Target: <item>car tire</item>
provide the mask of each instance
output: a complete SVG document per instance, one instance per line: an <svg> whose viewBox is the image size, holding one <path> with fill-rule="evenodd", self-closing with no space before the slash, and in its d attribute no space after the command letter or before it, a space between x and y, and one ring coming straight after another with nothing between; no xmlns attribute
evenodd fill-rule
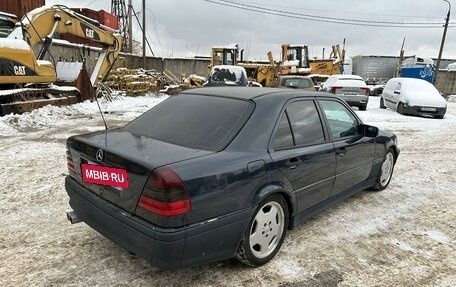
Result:
<svg viewBox="0 0 456 287"><path fill-rule="evenodd" d="M261 266L271 260L279 250L286 235L289 221L288 206L282 196L275 194L268 197L259 204L242 238L237 252L235 256L238 260L247 265L253 267Z"/></svg>
<svg viewBox="0 0 456 287"><path fill-rule="evenodd" d="M359 110L362 111L366 111L367 107L367 105L361 105L363 106L359 106Z"/></svg>
<svg viewBox="0 0 456 287"><path fill-rule="evenodd" d="M394 168L395 162L395 154L392 148L388 149L383 159L382 164L378 173L375 185L371 188L374 190L379 191L385 189L389 184L391 180Z"/></svg>
<svg viewBox="0 0 456 287"><path fill-rule="evenodd" d="M434 117L438 119L443 119L444 117L444 115L438 115Z"/></svg>
<svg viewBox="0 0 456 287"><path fill-rule="evenodd" d="M401 102L399 102L397 108L397 112L402 115L404 115L404 104Z"/></svg>
<svg viewBox="0 0 456 287"><path fill-rule="evenodd" d="M380 97L380 108L382 109L386 109L386 105L385 107L383 97Z"/></svg>

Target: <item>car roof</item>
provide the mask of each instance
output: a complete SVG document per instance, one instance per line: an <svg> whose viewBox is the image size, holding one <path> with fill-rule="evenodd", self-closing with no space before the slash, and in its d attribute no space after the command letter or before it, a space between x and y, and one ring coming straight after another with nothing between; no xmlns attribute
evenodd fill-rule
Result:
<svg viewBox="0 0 456 287"><path fill-rule="evenodd" d="M312 80L309 76L297 75L279 75L280 78L303 78Z"/></svg>
<svg viewBox="0 0 456 287"><path fill-rule="evenodd" d="M424 82L429 83L429 82L423 79L416 78L402 77L396 77L396 78L389 79L391 80L398 81L402 83L411 83L415 82L415 83L419 82L420 83Z"/></svg>
<svg viewBox="0 0 456 287"><path fill-rule="evenodd" d="M232 98L237 99L252 100L261 98L270 95L279 95L285 99L292 98L298 96L304 96L313 97L319 95L317 92L298 90L283 88L275 88L253 87L203 87L205 88L200 88L190 89L182 92L179 94L193 94L213 96L218 96Z"/></svg>
<svg viewBox="0 0 456 287"><path fill-rule="evenodd" d="M360 76L356 75L340 74L336 74L338 75L332 75L329 77L339 79L341 78L352 79L358 79L362 80L364 79Z"/></svg>

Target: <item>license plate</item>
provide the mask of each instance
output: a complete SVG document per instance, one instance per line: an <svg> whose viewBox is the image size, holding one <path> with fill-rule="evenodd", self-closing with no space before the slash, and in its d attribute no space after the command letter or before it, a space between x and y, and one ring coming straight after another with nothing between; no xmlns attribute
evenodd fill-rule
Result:
<svg viewBox="0 0 456 287"><path fill-rule="evenodd" d="M355 95L358 93L356 92L344 92L344 95Z"/></svg>
<svg viewBox="0 0 456 287"><path fill-rule="evenodd" d="M81 164L81 170L82 178L83 182L120 188L128 188L128 178L126 170L122 169L107 167L99 165L93 164Z"/></svg>
<svg viewBox="0 0 456 287"><path fill-rule="evenodd" d="M422 111L435 112L436 110L436 108L424 107L422 107L421 110Z"/></svg>

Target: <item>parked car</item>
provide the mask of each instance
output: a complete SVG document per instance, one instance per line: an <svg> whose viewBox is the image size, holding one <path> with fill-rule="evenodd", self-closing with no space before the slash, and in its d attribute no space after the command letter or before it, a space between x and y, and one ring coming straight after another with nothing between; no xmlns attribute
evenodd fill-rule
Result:
<svg viewBox="0 0 456 287"><path fill-rule="evenodd" d="M369 88L362 77L355 75L331 75L322 85L319 91L323 91L331 93L341 97L343 99L351 106L356 106L362 111L366 110L369 98L370 89Z"/></svg>
<svg viewBox="0 0 456 287"><path fill-rule="evenodd" d="M248 86L249 82L245 68L239 66L227 65L217 65L212 68L207 80L203 85L204 87L225 86Z"/></svg>
<svg viewBox="0 0 456 287"><path fill-rule="evenodd" d="M377 84L375 85L368 85L368 86L370 90L369 96L379 96L381 95L384 88L385 84Z"/></svg>
<svg viewBox="0 0 456 287"><path fill-rule="evenodd" d="M268 88L217 87L187 90L162 102L122 128L69 137L67 141L67 161L69 172L65 184L73 211L66 213L71 223L84 222L126 250L143 258L163 269L171 269L223 260L234 256L249 266L259 266L271 260L279 250L287 232L314 214L355 193L368 188L380 190L388 187L399 152L395 135L365 124L342 99L324 93Z"/></svg>
<svg viewBox="0 0 456 287"><path fill-rule="evenodd" d="M380 99L380 108L391 108L401 114L422 115L428 115L442 119L446 112L447 105L446 101L432 84L424 80L413 78L392 78L386 84Z"/></svg>
<svg viewBox="0 0 456 287"><path fill-rule="evenodd" d="M315 91L314 83L310 77L297 75L279 75L276 81L274 86L277 87L300 89L306 90Z"/></svg>

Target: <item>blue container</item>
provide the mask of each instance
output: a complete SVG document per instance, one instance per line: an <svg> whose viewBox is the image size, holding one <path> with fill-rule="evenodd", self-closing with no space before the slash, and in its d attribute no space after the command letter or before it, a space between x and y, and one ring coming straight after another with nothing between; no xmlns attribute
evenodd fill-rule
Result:
<svg viewBox="0 0 456 287"><path fill-rule="evenodd" d="M400 73L400 77L416 78L425 80L431 83L433 82L434 73L435 69L433 66L429 65L420 65L418 66L402 67Z"/></svg>

